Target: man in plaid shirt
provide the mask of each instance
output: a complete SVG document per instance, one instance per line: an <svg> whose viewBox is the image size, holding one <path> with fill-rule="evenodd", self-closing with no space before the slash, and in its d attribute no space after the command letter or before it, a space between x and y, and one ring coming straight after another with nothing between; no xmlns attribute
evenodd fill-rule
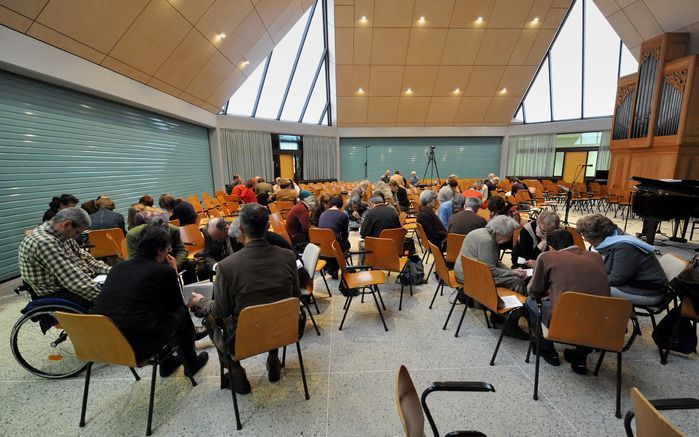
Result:
<svg viewBox="0 0 699 437"><path fill-rule="evenodd" d="M86 251L79 248L75 238L90 227L91 221L86 211L77 207L62 209L50 220L37 227L22 242L19 248L19 265L22 279L29 284L37 295L65 298L73 301L87 308L91 307L100 292L100 285L93 280L93 276L109 273L110 267L106 264L97 260Z"/></svg>

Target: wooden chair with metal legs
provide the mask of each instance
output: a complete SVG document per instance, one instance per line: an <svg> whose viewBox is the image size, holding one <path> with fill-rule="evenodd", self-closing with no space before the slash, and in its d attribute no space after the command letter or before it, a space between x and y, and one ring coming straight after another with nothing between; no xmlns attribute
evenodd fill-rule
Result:
<svg viewBox="0 0 699 437"><path fill-rule="evenodd" d="M627 437L635 437L631 424L635 417L636 423L636 437L686 437L687 435L669 420L661 411L682 410L694 410L699 409L699 399L691 398L681 398L648 400L635 386L631 390L631 397L633 409L628 411L625 417L624 424Z"/></svg>
<svg viewBox="0 0 699 437"><path fill-rule="evenodd" d="M401 291L399 303L399 311L402 311L402 302L405 285L401 279L404 275L409 274L406 270L408 257L398 256L395 250L395 244L393 240L385 238L366 237L365 242L365 247L366 251L364 264L375 269L388 271L389 273L394 272L398 274L398 279L401 284ZM410 283L409 288L410 295L413 296L413 287Z"/></svg>
<svg viewBox="0 0 699 437"><path fill-rule="evenodd" d="M94 246L89 249L91 255L96 258L101 258L119 255L119 251L116 250L109 238L110 237L119 244L126 238L121 228L111 228L107 229L103 229L91 230L89 233L89 243Z"/></svg>
<svg viewBox="0 0 699 437"><path fill-rule="evenodd" d="M403 228L396 228L392 229L383 229L380 234L378 238L384 238L391 239L395 243L397 253L399 257L406 256L403 250L404 245L404 241L407 233L407 230Z"/></svg>
<svg viewBox="0 0 699 437"><path fill-rule="evenodd" d="M335 259L335 252L331 244L336 241L336 236L333 230L314 227L310 227L308 232L309 236L309 242L314 244L320 247L320 258ZM326 261L321 259L317 268L320 273L327 290L329 296L333 296L332 295L327 282L325 273L322 269L326 266ZM350 264L352 264L351 257L351 252L347 251L343 255L345 259L349 259Z"/></svg>
<svg viewBox="0 0 699 437"><path fill-rule="evenodd" d="M567 226L566 228L571 234L573 236L574 244L578 247L584 250L588 250L587 249L585 245L584 240L581 235L577 230L576 228L571 226Z"/></svg>
<svg viewBox="0 0 699 437"><path fill-rule="evenodd" d="M682 298L680 306L681 315L683 318L691 320L695 327L697 322L699 322L699 315L698 306L691 297L686 296ZM661 364L666 365L670 350L669 348L663 348L659 347L659 350L661 358ZM668 344L671 345L675 343L679 334L678 330L674 330L671 338Z"/></svg>
<svg viewBox="0 0 699 437"><path fill-rule="evenodd" d="M378 284L385 284L385 275L383 271L379 270L375 270L370 266L363 265L355 266L347 266L345 260L344 255L337 241L333 241L332 246L335 253L335 258L340 268L340 287L344 286L348 291L345 295L344 313L339 328L340 332L342 329L353 298L358 295L371 294L376 305L381 320L385 330L388 331L381 308L386 309L379 291Z"/></svg>
<svg viewBox="0 0 699 437"><path fill-rule="evenodd" d="M430 248L435 261L436 271L439 281L433 297L429 306L431 310L438 293L442 296L445 285L450 287L458 291L462 285L458 283L455 276L454 270L449 270L443 255L439 249L434 244L430 243ZM453 236L457 234L449 234Z"/></svg>
<svg viewBox="0 0 699 437"><path fill-rule="evenodd" d="M417 223L418 234L421 245L423 249L423 253L422 262L426 264L430 258L431 252L430 254L429 240L425 231L421 224ZM429 271L425 276L425 281L428 281L431 273L434 267L434 259L429 270Z"/></svg>
<svg viewBox="0 0 699 437"><path fill-rule="evenodd" d="M278 234L282 236L288 242L293 246L292 241L286 230L285 221L280 213L270 213L270 221L273 231Z"/></svg>
<svg viewBox="0 0 699 437"><path fill-rule="evenodd" d="M540 349L540 342L542 338L552 342L597 349L601 351L596 367L593 374L597 376L606 351L617 353L616 396L616 417L621 418L620 409L622 352L628 348L625 344L625 335L632 312L632 305L630 301L622 298L606 297L569 291L561 295L555 308L548 328L541 321L541 303L538 302L537 322L534 326L536 354L534 389L533 399L538 400ZM631 338L626 345L631 345L637 332L632 329ZM531 349L531 344L525 361L528 362Z"/></svg>
<svg viewBox="0 0 699 437"><path fill-rule="evenodd" d="M516 319L512 314L517 313L524 303L525 297L508 288L500 287L496 287L490 268L485 264L479 261L474 260L465 256L461 256L462 268L464 275L467 280L463 287L463 292L469 300L475 301L481 304L487 321L486 309L490 312L507 318L502 329L489 365L493 366L505 331ZM522 305L514 306L504 306L501 297L514 296ZM457 338L469 304L465 304L455 335ZM443 328L445 330L456 303L457 299L455 298Z"/></svg>
<svg viewBox="0 0 699 437"><path fill-rule="evenodd" d="M450 263L453 264L457 261L464 238L465 240L465 235L452 233L447 234L447 242L445 259L446 263Z"/></svg>
<svg viewBox="0 0 699 437"><path fill-rule="evenodd" d="M204 250L205 243L203 234L196 224L192 224L179 227L180 237L188 252L188 259L194 259L196 254Z"/></svg>
<svg viewBox="0 0 699 437"><path fill-rule="evenodd" d="M79 427L84 427L92 365L96 362L129 367L136 380L141 380L134 368L152 364L152 374L146 435L151 436L152 419L157 369L161 360L175 348L174 343L169 342L156 354L152 357L140 362L136 361L135 353L128 341L110 318L102 315L65 313L57 311L54 315L70 338L78 358L88 363L86 374ZM197 385L193 377L188 376L193 387ZM190 374L185 362L185 373Z"/></svg>
<svg viewBox="0 0 699 437"><path fill-rule="evenodd" d="M425 437L424 422L424 417L427 416L430 427L435 437L440 437L439 431L428 407L426 401L428 395L434 392L495 392L494 387L490 384L483 382L455 381L433 382L422 394L420 399L406 366L401 365L397 377L395 396L397 411L407 437ZM451 432L446 436L485 437L485 434L478 431L457 431Z"/></svg>
<svg viewBox="0 0 699 437"><path fill-rule="evenodd" d="M313 325L318 336L320 336L320 332L312 314L310 307L310 303L313 303L318 314L320 313L315 297L313 294L314 288L314 278L316 270L316 266L319 260L320 248L312 243L306 244L306 246L302 255L302 260L304 268L309 278L309 283L301 285L302 301L304 308L311 319Z"/></svg>
<svg viewBox="0 0 699 437"><path fill-rule="evenodd" d="M234 352L219 349L219 345L216 345L219 355L224 357L228 368L229 375L233 375L233 361L238 361L292 344L296 345L305 396L306 400L311 399L309 395L299 339L300 302L298 298L291 297L286 299L271 303L246 307L240 312L236 328ZM231 381L231 389L237 430L242 429L236 394ZM224 363L220 362L221 387L224 383Z"/></svg>

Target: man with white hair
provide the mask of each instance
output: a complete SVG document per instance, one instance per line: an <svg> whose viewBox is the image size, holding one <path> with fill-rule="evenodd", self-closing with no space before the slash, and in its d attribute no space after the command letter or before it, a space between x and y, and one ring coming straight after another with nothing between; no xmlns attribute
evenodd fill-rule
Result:
<svg viewBox="0 0 699 437"><path fill-rule="evenodd" d="M390 169L387 169L384 174L380 179L381 180L385 183L387 183L390 181L391 175Z"/></svg>
<svg viewBox="0 0 699 437"><path fill-rule="evenodd" d="M53 218L34 229L21 243L19 249L19 265L22 279L29 284L37 295L64 298L72 301L86 308L91 308L100 291L100 285L92 279L96 276L109 273L110 269L108 265L96 259L86 251L80 248L74 239L90 227L91 221L86 211L76 206L60 210Z"/></svg>
<svg viewBox="0 0 699 437"><path fill-rule="evenodd" d="M415 186L419 184L420 182L420 180L418 176L417 175L416 171L412 171L411 174L410 185Z"/></svg>
<svg viewBox="0 0 699 437"><path fill-rule="evenodd" d="M435 245L442 250L445 249L447 237L447 230L434 211L437 200L437 194L431 190L426 190L421 193L419 198L420 202L420 209L417 215L417 223L421 225L425 232L430 243Z"/></svg>
<svg viewBox="0 0 699 437"><path fill-rule="evenodd" d="M210 279L213 275L213 266L231 254L233 250L228 234L229 230L229 224L221 217L211 219L206 226L201 230L204 237L204 250L201 252L202 256L197 272L198 278L201 280Z"/></svg>
<svg viewBox="0 0 699 437"><path fill-rule="evenodd" d="M366 213L360 229L360 235L362 238L371 237L378 237L383 229L401 228L398 214L396 209L386 204L384 198L376 194L369 199L370 209Z"/></svg>
<svg viewBox="0 0 699 437"><path fill-rule="evenodd" d="M487 223L485 219L477 214L477 212L481 205L479 197L468 197L464 199L462 208L459 212L455 212L449 219L447 226L448 232L463 235L467 235L473 230L485 227ZM456 195L453 201L455 211L458 206L457 199L462 196Z"/></svg>
<svg viewBox="0 0 699 437"><path fill-rule="evenodd" d="M488 176L483 182L487 187L489 192L489 196L493 194L491 193L496 190L497 186L497 184L494 180L497 176L493 173L489 173Z"/></svg>

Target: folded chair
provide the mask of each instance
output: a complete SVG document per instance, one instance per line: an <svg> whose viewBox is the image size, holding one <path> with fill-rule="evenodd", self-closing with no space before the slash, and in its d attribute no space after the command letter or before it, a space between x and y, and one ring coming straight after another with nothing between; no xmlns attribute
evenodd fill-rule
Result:
<svg viewBox="0 0 699 437"><path fill-rule="evenodd" d="M238 361L292 344L296 345L306 401L310 399L299 340L299 332L300 302L298 298L293 297L271 303L246 307L240 313L237 324L235 336L235 348L233 352L220 349L220 345L216 345L219 355L226 358L229 374L232 379L233 367L232 360ZM236 394L231 382L231 389L237 430L242 430ZM224 364L221 360L220 367L221 386L224 386Z"/></svg>
<svg viewBox="0 0 699 437"><path fill-rule="evenodd" d="M65 313L57 311L54 315L70 338L78 358L88 362L79 426L84 427L92 364L96 362L129 367L136 380L141 380L134 368L152 364L152 374L146 435L150 436L152 431L151 427L157 370L160 361L176 347L173 343L168 343L157 353L153 357L137 363L134 351L128 341L110 318L101 315ZM188 376L193 387L197 385L193 377ZM185 362L185 374L190 373Z"/></svg>
<svg viewBox="0 0 699 437"><path fill-rule="evenodd" d="M533 399L538 400L540 345L540 338L553 342L602 350L594 372L597 377L606 351L613 352L617 354L616 395L616 409L615 414L617 418L621 417L620 409L622 353L625 349L625 335L632 311L632 305L630 301L622 298L606 297L569 291L562 294L555 308L548 329L541 321L541 301L538 302L537 322L534 328L536 336L536 364ZM529 361L530 345L525 362ZM637 331L633 330L631 336L633 340ZM632 343L631 339L628 344Z"/></svg>
<svg viewBox="0 0 699 437"><path fill-rule="evenodd" d="M425 400L430 393L443 391L450 392L495 392L494 387L490 384L483 382L455 381L435 382L423 392L420 399L406 366L401 365L397 375L396 392L396 406L406 437L424 437L424 416L426 416L435 437L440 437L439 432ZM483 433L476 431L455 431L446 436L485 437Z"/></svg>
<svg viewBox="0 0 699 437"><path fill-rule="evenodd" d="M631 390L631 396L633 409L628 411L625 417L624 424L627 437L634 437L634 433L631 426L632 419L636 418L636 437L686 437L686 434L674 425L661 411L699 409L699 399L691 398L684 398L647 400L640 391L634 386Z"/></svg>

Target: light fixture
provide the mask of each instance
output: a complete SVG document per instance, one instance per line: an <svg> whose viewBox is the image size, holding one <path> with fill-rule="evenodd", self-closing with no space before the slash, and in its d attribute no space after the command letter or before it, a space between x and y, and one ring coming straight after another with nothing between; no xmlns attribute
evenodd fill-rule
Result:
<svg viewBox="0 0 699 437"><path fill-rule="evenodd" d="M482 24L484 20L483 17L480 16L475 20L476 24Z"/></svg>
<svg viewBox="0 0 699 437"><path fill-rule="evenodd" d="M240 68L244 68L250 64L250 61L245 58L244 58L240 61L239 66Z"/></svg>
<svg viewBox="0 0 699 437"><path fill-rule="evenodd" d="M359 87L356 92L359 95L363 95L365 92L363 88Z"/></svg>
<svg viewBox="0 0 699 437"><path fill-rule="evenodd" d="M420 25L424 25L426 21L424 16L420 16L417 22Z"/></svg>
<svg viewBox="0 0 699 437"><path fill-rule="evenodd" d="M406 89L405 94L408 95L412 95L413 93L412 87L411 89L410 87Z"/></svg>
<svg viewBox="0 0 699 437"><path fill-rule="evenodd" d="M532 25L536 25L540 23L540 21L539 17L536 17L531 21Z"/></svg>
<svg viewBox="0 0 699 437"><path fill-rule="evenodd" d="M222 32L218 34L217 33L217 37L220 39L225 39L227 35L223 32Z"/></svg>
<svg viewBox="0 0 699 437"><path fill-rule="evenodd" d="M459 89L458 87L453 90L453 94L457 95L461 93L460 87Z"/></svg>
<svg viewBox="0 0 699 437"><path fill-rule="evenodd" d="M507 93L508 92L507 88L503 88L499 91L499 95L500 94L502 95Z"/></svg>
<svg viewBox="0 0 699 437"><path fill-rule="evenodd" d="M361 16L359 20L359 21L361 24L365 24L369 21L368 20L366 16Z"/></svg>

